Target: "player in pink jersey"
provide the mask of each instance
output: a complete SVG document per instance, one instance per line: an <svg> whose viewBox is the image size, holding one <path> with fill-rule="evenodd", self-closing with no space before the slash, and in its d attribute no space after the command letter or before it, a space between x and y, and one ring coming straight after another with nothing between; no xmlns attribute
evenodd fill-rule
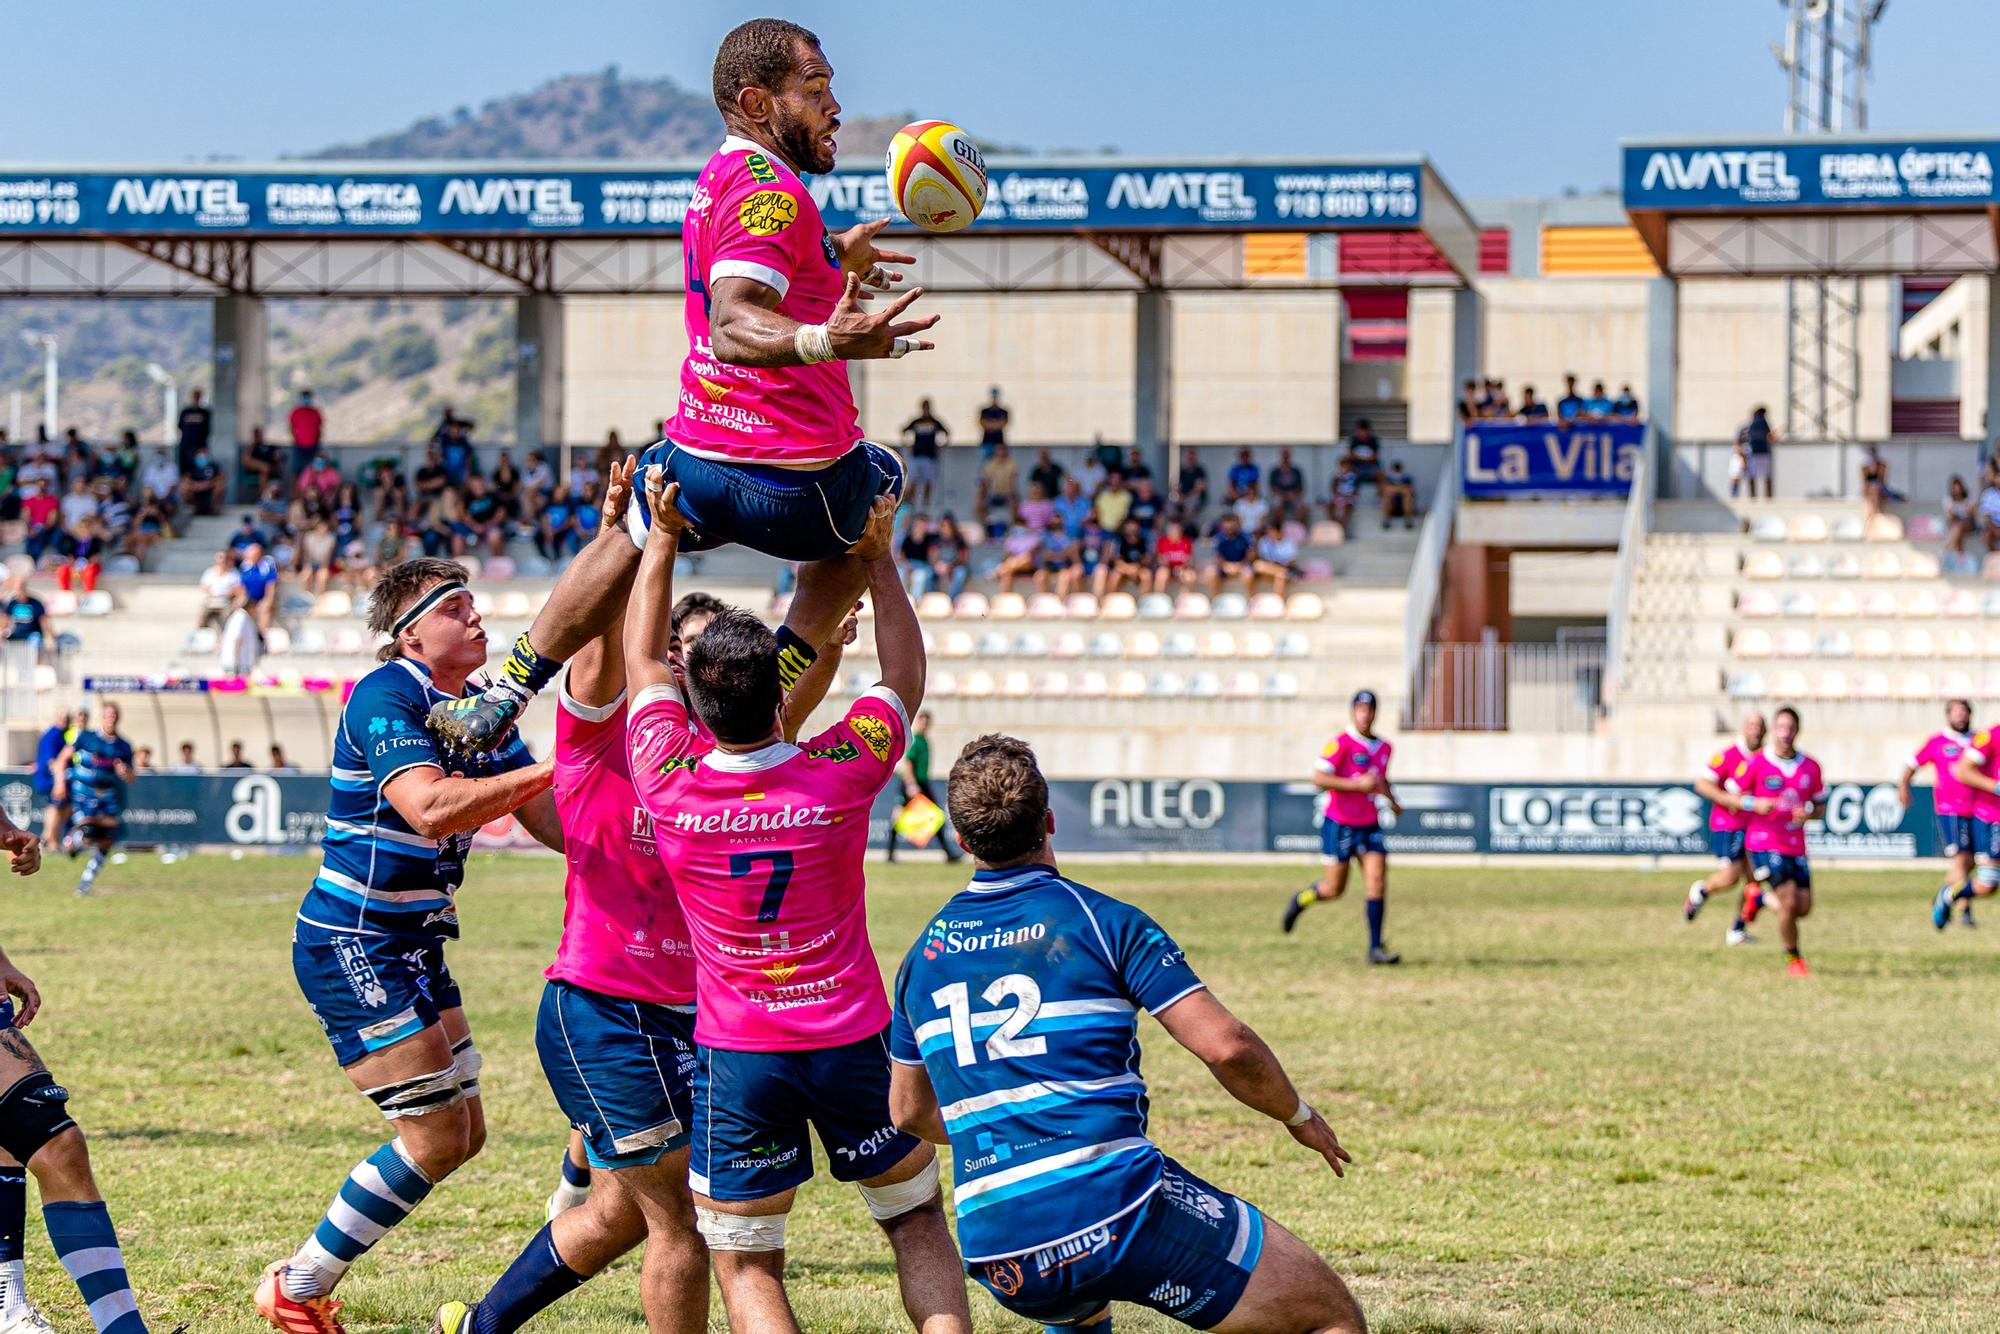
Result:
<svg viewBox="0 0 2000 1334"><path fill-rule="evenodd" d="M1402 808L1387 777L1393 746L1373 733L1378 704L1373 692L1364 690L1353 696L1350 727L1324 749L1315 766L1313 781L1322 794L1322 841L1326 862L1322 880L1288 899L1282 919L1283 931L1290 933L1305 910L1317 902L1339 898L1344 893L1350 864L1357 858L1361 859L1366 889L1366 916L1369 938L1368 963L1393 966L1401 958L1383 944L1383 926L1386 912L1387 856L1376 799L1386 800L1392 813L1400 816Z"/></svg>
<svg viewBox="0 0 2000 1334"><path fill-rule="evenodd" d="M1975 881L1978 893L1984 895L2000 890L2000 785L1996 785L1996 776L2000 774L2000 731L1989 728L1972 733L1965 750L1953 766L1953 777L1972 791L1973 797L1974 840L1976 851Z"/></svg>
<svg viewBox="0 0 2000 1334"><path fill-rule="evenodd" d="M1812 889L1805 826L1825 812L1826 785L1818 763L1795 748L1801 722L1796 711L1788 706L1774 713L1768 742L1730 783L1733 790L1743 795L1742 809L1751 816L1746 840L1756 882L1775 895L1781 933L1791 976L1809 976L1809 970L1800 952L1798 923L1812 912Z"/></svg>
<svg viewBox="0 0 2000 1334"><path fill-rule="evenodd" d="M734 29L720 43L713 70L714 93L728 136L704 169L682 228L689 347L676 410L663 439L642 455L641 466L660 465L677 485L685 550L739 543L801 565L798 588L780 636L781 685L790 690L866 584L865 564L853 554L876 498L901 496L904 467L893 450L862 439L845 365L849 360L896 357L932 346L919 337L937 318L901 318L922 289L913 289L872 313L864 305L871 292L901 280L888 266L915 259L874 245L884 220L829 235L803 177L832 170L841 107L831 92L832 70L813 33L779 19L755 19ZM595 539L573 561L489 688L467 699L442 703L432 714L432 726L453 745L476 751L506 730L567 659L602 632L627 600L650 508L635 502L628 517L632 541Z"/></svg>
<svg viewBox="0 0 2000 1334"><path fill-rule="evenodd" d="M836 1180L855 1181L894 1249L905 1310L920 1331L970 1331L960 1260L944 1220L934 1151L893 1126L888 1113L887 997L867 937L862 867L871 809L907 742L907 710L920 702L926 671L921 632L892 558L886 522L871 522L865 545L883 681L855 703L837 725L801 746L784 741L776 638L754 616L733 609L717 614L686 654L686 699L667 666L672 570L684 521L660 469L648 469L644 480L658 520L650 530L624 639L628 680L635 690L628 739L631 769L686 912L696 955L697 1057L690 1184L733 1330L797 1331L783 1284L785 1222L798 1186L812 1176L809 1128L818 1134ZM713 737L702 739L688 725L698 715Z"/></svg>
<svg viewBox="0 0 2000 1334"><path fill-rule="evenodd" d="M1692 922L1710 895L1724 893L1741 884L1745 886L1736 917L1725 939L1731 945L1749 942L1748 927L1761 905L1762 891L1750 873L1746 844L1749 817L1743 813L1738 796L1727 787L1763 745L1766 732L1766 719L1754 711L1743 718L1740 739L1714 754L1694 782L1697 792L1711 803L1709 824L1711 847L1718 864L1710 876L1691 885L1684 903L1684 920Z"/></svg>
<svg viewBox="0 0 2000 1334"><path fill-rule="evenodd" d="M1956 699L1946 702L1946 729L1929 737L1907 763L1899 781L1899 797L1906 810L1912 802L1912 778L1926 765L1934 769L1933 799L1941 848L1949 864L1949 876L1932 900L1932 925L1942 931L1949 925L1954 904L1963 903L1962 919L1965 926L1975 926L1971 901L1976 893L1991 894L1994 886L1976 886L1975 869L1976 835L1974 815L1975 791L1956 778L1954 770L1971 745L1972 710L1968 700Z"/></svg>

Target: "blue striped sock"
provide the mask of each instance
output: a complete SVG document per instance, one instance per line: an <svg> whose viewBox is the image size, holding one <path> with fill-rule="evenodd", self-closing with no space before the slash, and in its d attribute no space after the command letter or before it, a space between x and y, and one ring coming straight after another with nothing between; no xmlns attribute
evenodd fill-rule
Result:
<svg viewBox="0 0 2000 1334"><path fill-rule="evenodd" d="M406 1155L399 1138L383 1145L352 1171L314 1232L286 1270L284 1284L287 1295L301 1300L329 1293L352 1264L404 1218L431 1192L432 1184Z"/></svg>
<svg viewBox="0 0 2000 1334"><path fill-rule="evenodd" d="M147 1328L139 1313L106 1204L99 1202L49 1202L42 1205L46 1229L56 1253L86 1302L95 1327L102 1334L145 1334Z"/></svg>

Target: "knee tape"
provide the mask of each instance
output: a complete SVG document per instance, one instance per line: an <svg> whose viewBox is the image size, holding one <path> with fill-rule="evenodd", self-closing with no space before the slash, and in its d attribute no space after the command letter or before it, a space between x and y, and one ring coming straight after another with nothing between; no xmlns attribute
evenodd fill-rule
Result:
<svg viewBox="0 0 2000 1334"><path fill-rule="evenodd" d="M939 1167L934 1157L917 1175L905 1181L878 1187L861 1185L859 1189L872 1216L877 1222L884 1222L908 1213L931 1202L939 1193Z"/></svg>
<svg viewBox="0 0 2000 1334"><path fill-rule="evenodd" d="M480 1097L479 1076L484 1060L469 1035L452 1046L455 1073L461 1094L467 1099Z"/></svg>
<svg viewBox="0 0 2000 1334"><path fill-rule="evenodd" d="M1978 884L1990 887L2000 887L2000 864L1981 862L1975 869L1975 878Z"/></svg>
<svg viewBox="0 0 2000 1334"><path fill-rule="evenodd" d="M77 1125L67 1108L68 1091L56 1082L45 1069L27 1074L0 1096L0 1147L25 1166L39 1149L64 1131Z"/></svg>
<svg viewBox="0 0 2000 1334"><path fill-rule="evenodd" d="M696 1228L711 1251L754 1252L780 1251L784 1249L784 1237L788 1213L753 1216L729 1214L696 1205Z"/></svg>
<svg viewBox="0 0 2000 1334"><path fill-rule="evenodd" d="M408 1116L418 1116L440 1111L463 1100L466 1096L460 1088L458 1072L455 1065L439 1071L364 1091L386 1118L392 1120Z"/></svg>

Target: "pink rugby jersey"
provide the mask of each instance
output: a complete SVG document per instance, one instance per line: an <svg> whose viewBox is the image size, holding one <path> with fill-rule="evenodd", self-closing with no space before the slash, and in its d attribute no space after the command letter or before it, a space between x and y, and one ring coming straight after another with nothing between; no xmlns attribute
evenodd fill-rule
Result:
<svg viewBox="0 0 2000 1334"><path fill-rule="evenodd" d="M696 949L697 1043L737 1051L803 1051L834 1047L876 1035L887 1025L891 1013L867 931L863 869L871 806L903 753L908 730L904 708L895 694L881 685L861 696L835 726L802 745L778 742L753 752L729 753L689 729L689 708L677 688L656 685L636 699L629 732L630 763L640 798L654 817L661 853L680 896Z"/></svg>
<svg viewBox="0 0 2000 1334"><path fill-rule="evenodd" d="M683 912L657 848L653 820L641 803L631 779L626 753L627 709L624 695L603 709L581 705L562 689L557 720L553 791L564 833L567 867L563 932L556 957L544 975L611 996L660 1004L689 1005L695 1001L693 950Z"/></svg>
<svg viewBox="0 0 2000 1334"><path fill-rule="evenodd" d="M1990 728L1974 733L1967 749L1979 759L1978 771L1990 778L2000 776L2000 734ZM1974 801L1972 813L1977 820L1987 823L2000 823L2000 796L1977 789L1971 789Z"/></svg>
<svg viewBox="0 0 2000 1334"><path fill-rule="evenodd" d="M1752 757L1732 786L1757 800L1758 807L1749 820L1746 850L1801 857L1806 853L1805 825L1793 822L1793 814L1824 799L1826 792L1822 773L1817 761L1799 751L1789 760L1778 759L1766 748Z"/></svg>
<svg viewBox="0 0 2000 1334"><path fill-rule="evenodd" d="M1392 752L1392 745L1384 738L1364 738L1350 728L1326 746L1316 764L1317 771L1344 779L1353 779L1375 771L1386 777ZM1322 809L1326 818L1342 826L1365 828L1379 824L1379 811L1373 793L1334 790L1323 793Z"/></svg>
<svg viewBox="0 0 2000 1334"><path fill-rule="evenodd" d="M841 296L845 277L817 207L803 182L785 163L748 140L730 136L704 168L682 228L686 270L685 324L691 350L684 361L676 413L666 430L668 438L702 457L787 466L816 466L837 460L862 438L845 361L762 368L724 364L714 357L709 316L712 284L726 278L750 278L780 293L779 313L803 323L825 323Z"/></svg>
<svg viewBox="0 0 2000 1334"><path fill-rule="evenodd" d="M1909 761L1910 769L1919 770L1928 765L1934 769L1934 804L1937 815L1949 817L1973 815L1975 805L1975 790L1954 778L1953 769L1958 760L1967 753L1972 739L1970 735L1946 730L1931 736Z"/></svg>
<svg viewBox="0 0 2000 1334"><path fill-rule="evenodd" d="M1720 788L1729 789L1734 779L1742 772L1750 757L1739 744L1733 743L1710 758L1707 768L1708 775ZM1750 817L1746 812L1734 810L1720 803L1710 803L1709 829L1719 832L1734 832L1748 828Z"/></svg>

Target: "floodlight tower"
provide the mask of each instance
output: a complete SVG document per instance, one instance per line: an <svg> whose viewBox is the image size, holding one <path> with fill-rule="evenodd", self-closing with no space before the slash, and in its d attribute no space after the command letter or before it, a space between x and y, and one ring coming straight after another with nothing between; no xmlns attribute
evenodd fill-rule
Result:
<svg viewBox="0 0 2000 1334"><path fill-rule="evenodd" d="M1860 279L1814 277L1787 279L1786 434L1796 439L1853 440L1858 433ZM1886 10L1887 0L1779 0L1788 12L1785 42L1771 46L1788 84L1783 128L1787 134L1832 134L1858 132L1866 128L1866 82L1869 73L1872 29Z"/></svg>

